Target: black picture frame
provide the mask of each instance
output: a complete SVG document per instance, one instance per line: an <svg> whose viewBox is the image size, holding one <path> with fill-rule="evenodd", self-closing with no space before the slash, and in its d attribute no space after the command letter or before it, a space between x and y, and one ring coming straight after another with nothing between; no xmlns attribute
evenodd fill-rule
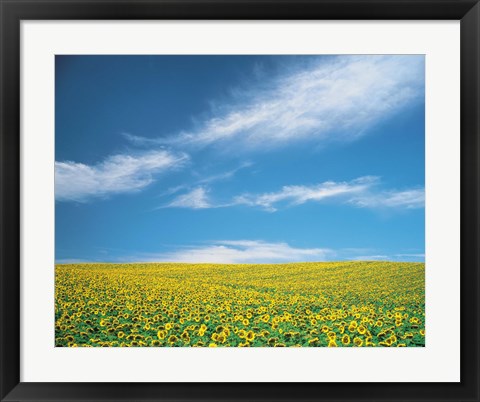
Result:
<svg viewBox="0 0 480 402"><path fill-rule="evenodd" d="M123 1L99 0L94 2L86 0L0 0L1 50L0 207L1 211L0 232L1 336L0 401L208 401L401 401L479 401L479 244L478 240L479 214L479 144L480 6L476 0L227 0L130 0ZM106 383L26 383L20 381L20 103L20 21L25 20L129 20L144 20L161 19L292 20L461 20L461 340L461 381L457 383Z"/></svg>

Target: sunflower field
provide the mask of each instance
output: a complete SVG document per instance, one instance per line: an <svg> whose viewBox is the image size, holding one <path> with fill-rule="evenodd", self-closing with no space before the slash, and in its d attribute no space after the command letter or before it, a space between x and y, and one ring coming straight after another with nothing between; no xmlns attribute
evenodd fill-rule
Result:
<svg viewBox="0 0 480 402"><path fill-rule="evenodd" d="M168 263L102 264L79 264L57 265L55 272L55 345L61 347L331 347L425 347L425 267L423 263L354 261L344 262L302 263L261 265L247 264L190 264Z"/></svg>

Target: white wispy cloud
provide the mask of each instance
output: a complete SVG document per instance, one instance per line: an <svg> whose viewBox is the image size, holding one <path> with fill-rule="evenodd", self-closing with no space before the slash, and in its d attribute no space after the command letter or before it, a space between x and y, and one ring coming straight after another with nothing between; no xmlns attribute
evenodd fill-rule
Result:
<svg viewBox="0 0 480 402"><path fill-rule="evenodd" d="M417 208L423 208L425 204L425 193L424 189L409 189L411 190L399 191L387 191L374 194L364 194L358 197L352 198L349 202L359 207L372 208L395 208L395 207L412 209Z"/></svg>
<svg viewBox="0 0 480 402"><path fill-rule="evenodd" d="M169 207L186 208L195 209L199 209L214 208L215 206L210 203L207 193L207 190L203 187L199 187L194 189L187 193L180 195L167 205L162 208Z"/></svg>
<svg viewBox="0 0 480 402"><path fill-rule="evenodd" d="M233 99L230 106L224 106L215 110L210 118L200 120L195 129L160 139L145 139L133 136L127 138L136 143L164 143L202 146L215 143L234 141L235 146L242 145L248 147L267 149L297 141L312 139L318 142L337 140L349 141L364 135L372 125L394 113L398 113L403 107L412 102L423 99L424 86L424 59L420 56L377 56L338 56L299 70L292 74L278 78L269 83L262 89L250 90L249 95L238 100Z"/></svg>
<svg viewBox="0 0 480 402"><path fill-rule="evenodd" d="M357 207L374 209L387 208L404 208L411 209L424 207L424 189L415 189L398 191L394 190L383 191L377 189L381 179L374 176L364 176L351 181L340 182L330 181L312 185L293 185L283 186L279 191L259 194L244 194L236 196L225 202L219 202L213 201L205 187L199 187L177 197L162 208L171 207L200 209L211 208L219 208L237 206L257 207L270 212L275 212L281 207L296 206L311 202L319 202L329 199L334 199L340 203L353 205Z"/></svg>
<svg viewBox="0 0 480 402"><path fill-rule="evenodd" d="M366 176L354 180L350 182L339 182L329 181L311 186L297 185L284 186L280 191L260 194L248 194L235 197L233 204L238 205L258 206L272 212L276 210L275 206L285 201L290 205L300 205L309 202L317 202L329 198L344 196L364 192L370 187L378 182L378 177Z"/></svg>
<svg viewBox="0 0 480 402"><path fill-rule="evenodd" d="M151 146L160 145L164 142L162 139L158 138L149 138L141 136L139 136L124 132L122 135L125 139L131 143L136 146Z"/></svg>
<svg viewBox="0 0 480 402"><path fill-rule="evenodd" d="M220 240L206 245L186 247L182 247L170 252L155 254L148 254L136 257L135 260L142 261L177 262L204 263L270 263L304 261L325 261L331 250L318 248L299 248L293 247L284 242L275 243L256 240Z"/></svg>
<svg viewBox="0 0 480 402"><path fill-rule="evenodd" d="M92 259L70 258L56 259L55 264L68 264L96 262L173 262L196 263L245 263L249 264L266 263L278 263L320 261L425 261L425 253L399 253L395 254L385 253L385 250L377 250L357 248L348 249L314 248L305 248L293 247L285 242L270 242L262 240L220 240L203 243L199 245L179 246L172 247L170 251L155 253L140 253L119 256L107 259L104 252ZM354 251L378 251L375 254L371 253L361 254Z"/></svg>
<svg viewBox="0 0 480 402"><path fill-rule="evenodd" d="M71 161L55 162L55 198L59 201L72 201L83 202L96 197L105 197L112 194L135 192L149 185L154 179L154 175L163 172L181 167L188 161L188 155L181 153L174 153L164 150L158 150L137 154L121 154L110 156L98 164L90 165Z"/></svg>
<svg viewBox="0 0 480 402"><path fill-rule="evenodd" d="M233 169L206 177L197 181L198 184L203 184L221 181L230 179L234 177L237 172L243 169L248 168L254 165L254 163L250 161L245 161L240 164L240 165Z"/></svg>
<svg viewBox="0 0 480 402"><path fill-rule="evenodd" d="M353 260L366 261L382 261L391 260L391 258L389 256L385 255L367 255L363 256L357 256L353 258Z"/></svg>
<svg viewBox="0 0 480 402"><path fill-rule="evenodd" d="M160 194L160 196L167 196L171 195L184 191L188 190L193 191L197 196L203 192L204 197L206 198L206 194L207 192L204 186L215 182L227 180L231 179L235 176L237 172L243 169L250 167L254 165L254 163L249 161L245 161L235 168L198 179L189 184L189 183L182 184L169 188ZM201 177L201 173L196 173L196 175ZM194 187L201 187L201 190L197 188ZM194 190L190 190L190 189L194 188Z"/></svg>
<svg viewBox="0 0 480 402"><path fill-rule="evenodd" d="M425 258L425 254L423 253L404 254L406 253L402 254L396 254L393 256L400 259L403 258L414 258L423 259Z"/></svg>

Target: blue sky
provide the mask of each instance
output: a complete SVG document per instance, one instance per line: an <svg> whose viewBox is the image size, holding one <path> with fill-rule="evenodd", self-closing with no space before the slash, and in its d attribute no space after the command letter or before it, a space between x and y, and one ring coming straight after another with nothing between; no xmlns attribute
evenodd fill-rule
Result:
<svg viewBox="0 0 480 402"><path fill-rule="evenodd" d="M415 55L389 56L56 56L55 198L56 262L99 261L121 262L154 261L255 263L340 260L424 261L424 164L424 57Z"/></svg>

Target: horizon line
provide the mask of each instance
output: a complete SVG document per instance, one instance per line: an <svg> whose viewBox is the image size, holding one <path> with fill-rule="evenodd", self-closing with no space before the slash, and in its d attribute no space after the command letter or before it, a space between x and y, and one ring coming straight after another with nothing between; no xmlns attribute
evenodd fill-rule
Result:
<svg viewBox="0 0 480 402"><path fill-rule="evenodd" d="M250 262L252 263L243 263L227 262L223 263L217 262L186 262L164 261L144 261L122 262L96 261L59 262L53 264L58 265L99 264L119 265L146 264L166 264L189 265L280 265L303 264L333 263L344 262L386 262L409 263L425 263L425 261L395 260L364 260L349 259L345 260L314 261L275 262L269 263L264 262L260 263Z"/></svg>

